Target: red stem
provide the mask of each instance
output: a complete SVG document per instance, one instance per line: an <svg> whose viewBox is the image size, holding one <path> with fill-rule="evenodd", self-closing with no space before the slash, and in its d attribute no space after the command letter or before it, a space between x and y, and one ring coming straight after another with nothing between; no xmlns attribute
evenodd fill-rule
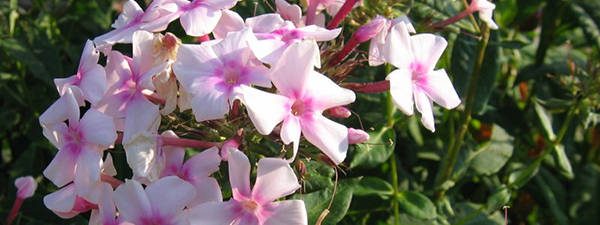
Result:
<svg viewBox="0 0 600 225"><path fill-rule="evenodd" d="M164 137L160 137L163 145L181 147L187 147L204 149L216 146L220 143L202 141L198 140L188 139L182 138Z"/></svg>
<svg viewBox="0 0 600 225"><path fill-rule="evenodd" d="M334 66L341 62L345 57L357 47L360 43L355 37L354 34L350 39L344 46L342 50L335 55L331 61L329 61L328 65L330 66Z"/></svg>
<svg viewBox="0 0 600 225"><path fill-rule="evenodd" d="M22 205L24 199L17 197L14 202L11 210L6 220L6 225L11 225L14 220L16 217Z"/></svg>
<svg viewBox="0 0 600 225"><path fill-rule="evenodd" d="M390 87L389 81L388 80L385 80L376 82L368 83L346 83L342 85L343 87L347 88L356 92L365 93L380 93L389 91Z"/></svg>
<svg viewBox="0 0 600 225"><path fill-rule="evenodd" d="M470 7L469 7L462 11L458 14L452 17L442 21L440 21L431 25L431 27L438 29L439 29L443 28L460 20L468 16L473 13L473 12Z"/></svg>
<svg viewBox="0 0 600 225"><path fill-rule="evenodd" d="M197 42L203 42L210 41L210 37L207 33L206 35L201 36L197 38Z"/></svg>
<svg viewBox="0 0 600 225"><path fill-rule="evenodd" d="M337 27L341 22L350 12L351 11L358 0L346 0L338 12L329 23L327 26L327 29L333 29Z"/></svg>
<svg viewBox="0 0 600 225"><path fill-rule="evenodd" d="M105 182L109 184L114 188L118 187L119 186L124 183L124 182L118 179L111 176L105 174L101 174L101 181Z"/></svg>

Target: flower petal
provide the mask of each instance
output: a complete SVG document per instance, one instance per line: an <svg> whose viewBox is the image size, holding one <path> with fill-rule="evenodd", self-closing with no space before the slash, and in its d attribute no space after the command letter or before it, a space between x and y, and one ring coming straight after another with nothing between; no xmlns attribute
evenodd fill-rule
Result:
<svg viewBox="0 0 600 225"><path fill-rule="evenodd" d="M435 123L433 114L432 103L428 96L426 94L424 90L416 89L414 93L415 102L417 110L421 113L421 121L424 126L433 133L435 130Z"/></svg>
<svg viewBox="0 0 600 225"><path fill-rule="evenodd" d="M154 213L159 213L162 217L171 218L179 211L181 211L196 194L195 189L193 185L175 176L169 176L160 179L150 184L145 191L148 197Z"/></svg>
<svg viewBox="0 0 600 225"><path fill-rule="evenodd" d="M76 188L77 195L92 203L98 203L100 196L100 187L96 187L100 181L101 165L101 153L95 149L91 148L86 148L81 151L77 160L77 165L75 171L74 183Z"/></svg>
<svg viewBox="0 0 600 225"><path fill-rule="evenodd" d="M260 203L268 203L280 198L291 194L300 187L297 177L287 161L279 158L262 158L258 163L257 175L256 182L253 189L253 198Z"/></svg>
<svg viewBox="0 0 600 225"><path fill-rule="evenodd" d="M390 92L394 105L398 108L405 114L409 116L413 115L414 111L413 106L414 105L413 98L413 83L410 70L406 69L397 69L390 73L386 78L390 83Z"/></svg>
<svg viewBox="0 0 600 225"><path fill-rule="evenodd" d="M143 97L139 96L132 100L129 104L127 108L125 120L125 127L123 135L123 143L127 143L134 137L139 134L150 131L151 132L155 132L158 128L160 121L159 107L153 104Z"/></svg>
<svg viewBox="0 0 600 225"><path fill-rule="evenodd" d="M113 199L119 212L119 217L121 217L126 221L136 224L144 224L139 220L146 215L151 215L152 213L151 203L142 186L139 182L132 180L126 180L124 184L120 185L114 192Z"/></svg>
<svg viewBox="0 0 600 225"><path fill-rule="evenodd" d="M116 130L113 118L106 115L94 109L90 109L85 113L80 122L80 130L88 143L96 144L104 148L108 148L108 146L113 145L117 137Z"/></svg>
<svg viewBox="0 0 600 225"><path fill-rule="evenodd" d="M206 7L200 6L195 8L194 8L181 15L180 20L181 24L188 35L193 36L202 36L208 34L213 31L220 19L222 14L220 10L216 10Z"/></svg>
<svg viewBox="0 0 600 225"><path fill-rule="evenodd" d="M219 150L216 146L211 148L203 151L195 155L186 161L182 169L183 174L188 174L187 178L191 180L203 179L209 176L213 173L219 170L219 166L221 162L221 158L219 154Z"/></svg>
<svg viewBox="0 0 600 225"><path fill-rule="evenodd" d="M191 182L195 188L197 194L194 199L193 199L188 203L188 207L191 207L208 202L221 202L223 198L221 193L221 189L216 179L210 177L206 177L208 178L199 179Z"/></svg>
<svg viewBox="0 0 600 225"><path fill-rule="evenodd" d="M77 124L79 119L80 114L79 107L80 105L77 100L71 88L67 88L67 92L63 95L48 108L39 118L40 123L42 126L54 124L64 122L65 120L69 120L70 124Z"/></svg>
<svg viewBox="0 0 600 225"><path fill-rule="evenodd" d="M266 135L270 134L276 125L282 121L289 112L289 99L283 96L273 94L242 85L240 89L242 102L245 104L250 118L259 133Z"/></svg>
<svg viewBox="0 0 600 225"><path fill-rule="evenodd" d="M415 58L414 59L426 66L426 71L430 71L434 69L436 64L439 59L444 51L447 45L447 41L443 37L432 34L428 34L424 33L411 36L410 40L412 47L412 52Z"/></svg>
<svg viewBox="0 0 600 225"><path fill-rule="evenodd" d="M389 47L382 49L383 55L386 56L388 61L396 67L402 69L408 69L413 62L415 58L413 51L414 51L411 44L411 39L407 25L404 23L398 23L392 27L388 34L385 42ZM422 49L416 49L420 51Z"/></svg>
<svg viewBox="0 0 600 225"><path fill-rule="evenodd" d="M272 67L270 77L279 92L286 96L302 95L305 89L306 81L314 69L315 54L319 54L317 49L314 48L314 41L303 41L292 44L282 55L279 61Z"/></svg>
<svg viewBox="0 0 600 225"><path fill-rule="evenodd" d="M240 15L234 11L228 10L223 10L222 15L217 25L213 30L213 36L217 39L222 39L226 37L227 33L244 29L245 26L244 21Z"/></svg>
<svg viewBox="0 0 600 225"><path fill-rule="evenodd" d="M234 219L238 218L240 213L235 210L235 206L231 200L227 202L208 202L194 207L190 209L188 213L188 217L190 224L216 225L220 225L231 224Z"/></svg>
<svg viewBox="0 0 600 225"><path fill-rule="evenodd" d="M95 64L86 70L82 77L80 85L79 85L86 99L93 105L97 103L104 95L107 89L107 83L105 69L101 65Z"/></svg>
<svg viewBox="0 0 600 225"><path fill-rule="evenodd" d="M348 146L348 129L344 126L328 119L320 115L314 115L312 120L302 120L301 122L303 135L308 141L316 146L336 164L340 164L346 157Z"/></svg>
<svg viewBox="0 0 600 225"><path fill-rule="evenodd" d="M76 199L74 185L69 185L60 189L45 196L43 200L46 207L51 210L57 212L68 212L72 210Z"/></svg>
<svg viewBox="0 0 600 225"><path fill-rule="evenodd" d="M53 159L43 172L44 176L53 182L56 186L61 187L74 180L76 161L78 156L68 150L64 150L59 150Z"/></svg>
<svg viewBox="0 0 600 225"><path fill-rule="evenodd" d="M270 215L262 225L278 225L282 224L291 225L308 225L306 208L304 202L301 200L286 200L273 203L274 212Z"/></svg>
<svg viewBox="0 0 600 225"><path fill-rule="evenodd" d="M233 199L238 199L242 196L250 196L251 193L250 188L250 182L249 178L250 174L250 164L248 159L246 155L240 151L236 149L232 149L229 153L228 160L229 174L229 178L233 194Z"/></svg>
<svg viewBox="0 0 600 225"><path fill-rule="evenodd" d="M461 102L459 97L453 86L453 85L444 69L433 71L427 75L426 84L420 86L427 94L432 100L443 107L447 109L451 109L457 107Z"/></svg>
<svg viewBox="0 0 600 225"><path fill-rule="evenodd" d="M269 14L264 14L253 17L246 19L246 20L245 24L252 29L252 32L257 33L269 33L284 26L285 24L284 20L283 20L279 14L273 13L267 13Z"/></svg>
<svg viewBox="0 0 600 225"><path fill-rule="evenodd" d="M329 78L315 71L311 71L311 73L307 80L307 84L305 94L306 95L312 96L315 102L315 108L322 112L326 109L338 106L346 105L355 101L356 96L355 96L354 92L348 89L342 88L336 84Z"/></svg>

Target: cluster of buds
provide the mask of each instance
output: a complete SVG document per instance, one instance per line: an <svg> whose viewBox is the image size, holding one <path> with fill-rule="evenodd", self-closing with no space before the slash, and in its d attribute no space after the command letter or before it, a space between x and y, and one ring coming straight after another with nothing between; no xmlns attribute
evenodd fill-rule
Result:
<svg viewBox="0 0 600 225"><path fill-rule="evenodd" d="M360 1L314 0L306 2L306 16L302 17L302 8L282 0L276 0L277 12L244 19L231 9L238 0L154 0L144 10L133 0L123 3L122 12L112 26L114 30L86 42L75 76L54 80L60 96L39 118L45 136L59 151L43 174L60 189L44 197L45 206L61 217L66 219L91 210L90 224L307 224L306 205L300 200L279 200L293 193L300 188L297 177L289 164L296 159L302 137L323 152L330 162L337 165L345 161L349 144L368 142L368 134L361 130L347 127L329 118L348 118L352 112L345 107L356 100L355 91L373 89L366 85L359 87L351 84L341 85L316 70L321 67L320 47L317 43L336 39L340 33L339 24L353 8L360 7ZM334 66L341 61L359 44L370 40L369 65L389 63L398 68L388 75L382 90L391 92L395 105L404 113L412 115L415 103L426 129L434 130L432 101L450 109L460 105L460 100L444 70L434 70L437 61L446 47L446 40L434 34L416 34L407 17L391 19L378 17L357 30L346 46L327 65ZM243 150L243 133L241 129L235 134L216 142L178 137L184 133L161 128L161 121L178 113L191 111L197 124L248 118L257 133L286 145L292 145L292 157L270 157L259 159L256 180L252 189L250 184L251 164ZM106 151L122 144L133 176L123 181L118 179L111 155ZM224 201L219 183L212 176L226 160L232 197ZM179 20L187 35L196 37L201 43L184 43L172 33L163 33L170 23ZM131 57L111 48L116 43L132 45ZM195 148L201 151L186 159L186 148ZM325 26L325 17L320 11L329 12L334 18ZM98 64L100 57L106 57L106 65Z"/></svg>

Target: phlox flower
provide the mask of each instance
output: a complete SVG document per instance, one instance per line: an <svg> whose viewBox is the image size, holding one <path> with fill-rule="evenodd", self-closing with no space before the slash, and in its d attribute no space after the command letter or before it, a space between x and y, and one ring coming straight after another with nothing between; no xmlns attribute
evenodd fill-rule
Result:
<svg viewBox="0 0 600 225"><path fill-rule="evenodd" d="M277 95L254 89L246 88L242 101L246 106L250 118L259 132L264 135L270 134L274 127L282 121L280 136L284 144L294 143L294 158L297 153L301 132L306 139L324 152L331 160L337 164L341 163L345 158L348 146L348 129L344 126L328 119L322 115L323 111L333 107L346 105L355 101L355 95L352 91L340 87L327 77L315 71L313 67L314 63L314 55L318 50L312 47L313 43L306 41L293 44L284 52L280 60L273 67L270 73L270 78L279 91Z"/></svg>
<svg viewBox="0 0 600 225"><path fill-rule="evenodd" d="M65 186L56 191L45 196L43 200L46 207L52 211L57 215L62 218L66 219L74 217L77 215L98 207L96 204L90 202L77 194L77 190L74 183Z"/></svg>
<svg viewBox="0 0 600 225"><path fill-rule="evenodd" d="M37 183L34 178L30 176L25 176L27 177L20 177L16 179L14 183L17 188L17 198L24 199L32 197L35 192L37 188Z"/></svg>
<svg viewBox="0 0 600 225"><path fill-rule="evenodd" d="M152 83L152 77L157 74L163 71L168 64L166 61L157 65L155 64L153 51L154 47L153 34L146 31L138 31L133 34L133 58L129 58L116 51L112 51L108 56L106 68L108 80L108 89L105 95L97 105L98 109L119 120L124 120L124 126L123 143L127 143L136 135L147 131L156 130L160 121L159 111L159 107L148 100L143 92L151 92L155 89Z"/></svg>
<svg viewBox="0 0 600 225"><path fill-rule="evenodd" d="M73 92L77 92L75 96L79 97L79 96L83 97L93 105L101 99L107 89L107 85L105 69L100 65L98 64L99 54L92 41L88 40L86 43L81 56L76 74L70 77L54 79L54 82L57 87L59 94L63 95L66 91L66 87L72 87Z"/></svg>
<svg viewBox="0 0 600 225"><path fill-rule="evenodd" d="M117 217L116 207L113 198L113 189L108 183L102 183L101 190L100 199L97 205L97 208L92 209L89 221L89 225L117 225L122 224L121 219Z"/></svg>
<svg viewBox="0 0 600 225"><path fill-rule="evenodd" d="M371 39L369 50L369 58L368 58L370 66L377 66L387 62L389 62L389 56L391 48L390 47L392 41L398 41L394 39L390 39L388 40L388 36L392 28L397 24L402 23L404 24L403 29L407 29L408 32L412 33L416 33L415 29L407 16L402 16L395 19L391 20L378 15L373 20L385 20L385 26L376 36Z"/></svg>
<svg viewBox="0 0 600 225"><path fill-rule="evenodd" d="M194 0L190 1L184 0L173 0L178 6L178 13L180 16L180 22L186 33L191 36L202 36L211 33L221 18L223 10L227 10L235 6L238 0Z"/></svg>
<svg viewBox="0 0 600 225"><path fill-rule="evenodd" d="M43 132L46 137L59 151L43 173L49 179L57 186L61 187L73 181L78 187L79 195L93 200L92 193L89 193L93 185L100 180L102 160L102 151L114 143L116 136L115 126L112 118L96 110L92 109L88 110L80 120L79 115L79 106L71 89L69 87L64 94L41 115L39 119L43 128ZM68 119L68 125L64 122Z"/></svg>
<svg viewBox="0 0 600 225"><path fill-rule="evenodd" d="M185 92L191 94L191 107L197 121L204 121L224 118L225 114L228 112L229 106L235 99L239 97L239 89L241 86L256 85L263 87L269 87L272 85L266 75L268 69L257 60L248 46L248 38L252 35L248 29L236 32L231 32L222 40L218 40L204 43L200 45L182 45L179 50L178 56L178 60L173 67L174 72Z"/></svg>
<svg viewBox="0 0 600 225"><path fill-rule="evenodd" d="M116 43L131 43L134 31L143 30L153 32L158 32L166 29L169 23L177 18L177 5L173 1L175 0L154 0L147 8L145 12L135 0L127 0L123 5L121 13L112 25L113 30L98 37L94 38L94 42L103 52L109 50L112 45Z"/></svg>
<svg viewBox="0 0 600 225"><path fill-rule="evenodd" d="M304 25L304 21L302 19L302 10L298 5L289 3L285 0L275 0L276 10L277 13L285 20L293 22L297 27L300 27Z"/></svg>
<svg viewBox="0 0 600 225"><path fill-rule="evenodd" d="M485 22L490 28L491 29L498 29L498 25L493 21L493 12L496 6L491 2L487 0L472 0L469 7L472 12L478 11L479 13L479 18Z"/></svg>
<svg viewBox="0 0 600 225"><path fill-rule="evenodd" d="M300 225L307 224L307 215L303 200L287 200L274 202L275 200L291 194L300 187L296 176L286 160L274 158L264 158L259 160L258 165L256 182L251 190L249 177L251 169L248 158L238 150L232 150L229 154L228 164L229 168L229 179L231 184L233 196L231 200L224 202L210 202L199 205L190 209L189 214L189 220L191 224L219 225L227 224L244 225L278 225L282 224L291 225Z"/></svg>
<svg viewBox="0 0 600 225"><path fill-rule="evenodd" d="M451 109L457 107L461 101L444 69L434 70L436 64L448 44L442 37L431 34L419 34L410 37L404 23L395 25L388 37L388 41L390 41L390 61L397 69L390 73L386 78L390 83L390 91L394 104L403 112L407 115L413 115L413 105L416 105L417 111L421 112L421 122L428 129L433 132L435 131L435 124L433 114L432 101L447 109Z"/></svg>
<svg viewBox="0 0 600 225"><path fill-rule="evenodd" d="M160 179L150 184L144 189L140 183L134 180L127 180L115 190L113 199L119 212L119 219L137 225L153 225L157 224L164 225L171 225L188 224L185 214L183 210L188 203L196 194L193 186L186 182L175 176L169 176Z"/></svg>
<svg viewBox="0 0 600 225"><path fill-rule="evenodd" d="M188 159L184 163L185 149L180 147L166 146L163 149L165 160L165 164L164 168L161 172L161 177L170 176L177 176L193 185L196 190L196 195L194 199L190 197L191 201L189 202L188 207L192 207L199 204L207 202L215 201L219 202L222 201L221 189L216 179L210 177L211 174L219 170L219 166L221 162L221 158L219 154L219 149L214 147L204 150ZM164 136L178 138L172 131L163 133Z"/></svg>

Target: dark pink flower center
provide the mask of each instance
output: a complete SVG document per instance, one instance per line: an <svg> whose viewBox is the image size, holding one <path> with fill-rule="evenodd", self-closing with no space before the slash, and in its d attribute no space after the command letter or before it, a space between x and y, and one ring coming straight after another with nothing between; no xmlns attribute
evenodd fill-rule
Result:
<svg viewBox="0 0 600 225"><path fill-rule="evenodd" d="M260 206L256 201L249 199L248 200L244 200L240 202L240 204L245 211L249 213L255 213Z"/></svg>
<svg viewBox="0 0 600 225"><path fill-rule="evenodd" d="M426 66L421 63L417 62L414 62L410 64L410 69L412 72L412 80L418 83L424 83L427 81L427 77L428 69Z"/></svg>
<svg viewBox="0 0 600 225"><path fill-rule="evenodd" d="M296 116L300 116L305 112L306 108L306 104L301 100L296 100L291 107L291 110L292 114Z"/></svg>

